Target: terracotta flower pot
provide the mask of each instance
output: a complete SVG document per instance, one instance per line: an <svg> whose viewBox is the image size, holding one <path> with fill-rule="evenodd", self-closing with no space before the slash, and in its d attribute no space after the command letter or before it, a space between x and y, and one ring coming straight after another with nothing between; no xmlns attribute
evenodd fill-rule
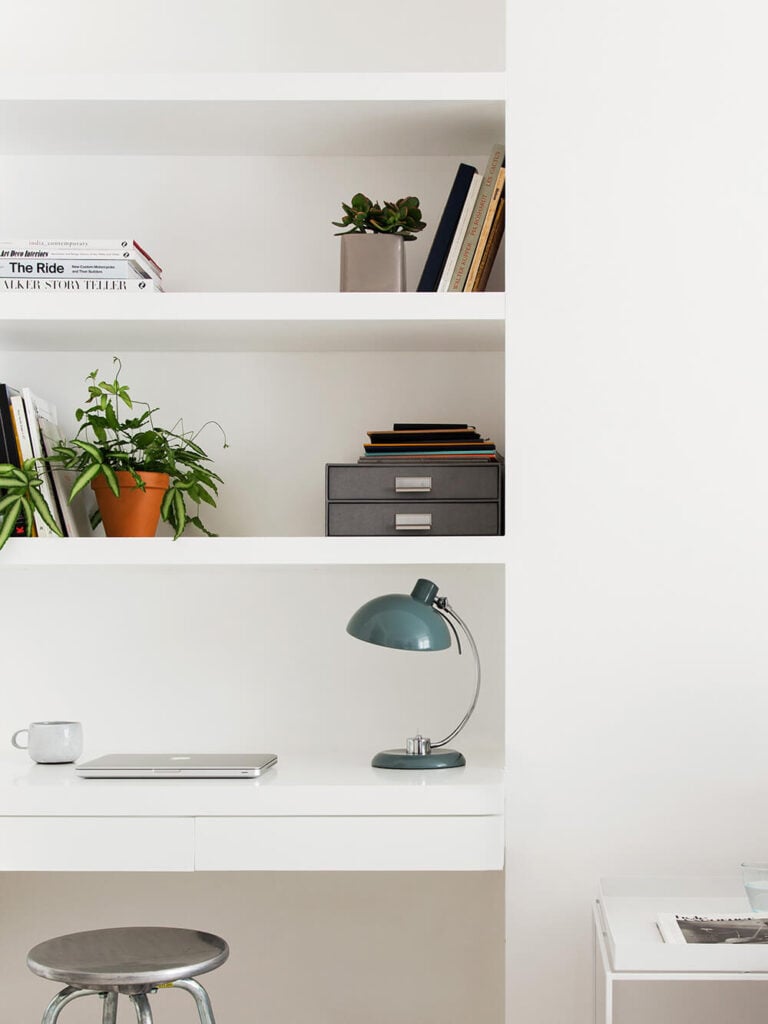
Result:
<svg viewBox="0 0 768 1024"><path fill-rule="evenodd" d="M116 475L120 488L119 499L112 493L103 474L99 474L91 484L96 496L106 535L110 537L154 537L158 525L162 500L169 486L169 475L161 473L138 473L145 484L145 491L137 487L130 473L120 470Z"/></svg>

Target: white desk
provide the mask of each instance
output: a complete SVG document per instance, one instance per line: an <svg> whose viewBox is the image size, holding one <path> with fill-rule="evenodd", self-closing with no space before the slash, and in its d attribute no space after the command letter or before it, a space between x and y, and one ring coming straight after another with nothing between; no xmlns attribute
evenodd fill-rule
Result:
<svg viewBox="0 0 768 1024"><path fill-rule="evenodd" d="M376 770L363 763L343 764L285 758L257 780L87 780L74 777L72 765L39 766L11 756L0 760L0 871L46 871L369 870L486 871L504 868L503 770L469 765L460 769L417 772Z"/></svg>
<svg viewBox="0 0 768 1024"><path fill-rule="evenodd" d="M749 908L740 879L735 876L726 878L621 878L601 880L600 897L594 902L593 915L595 946L595 1022L604 1017L605 1024L613 1023L614 985L626 981L658 982L663 981L768 981L768 945L672 945L664 943L655 922L658 913L672 913L698 915L725 915L746 913Z"/></svg>

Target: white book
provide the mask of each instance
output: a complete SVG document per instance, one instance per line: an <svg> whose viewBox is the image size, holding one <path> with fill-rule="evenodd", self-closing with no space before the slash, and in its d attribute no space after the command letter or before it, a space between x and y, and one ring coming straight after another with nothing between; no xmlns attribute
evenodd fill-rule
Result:
<svg viewBox="0 0 768 1024"><path fill-rule="evenodd" d="M28 258L0 259L0 277L11 278L105 278L147 279L150 275L133 260L101 260L82 257L75 259L63 259L55 257L42 259Z"/></svg>
<svg viewBox="0 0 768 1024"><path fill-rule="evenodd" d="M68 501L69 492L77 475L74 471L57 468L52 471L53 484L57 495L67 537L91 537L93 532L89 518L97 505L91 488L85 487L76 497L71 506ZM55 407L36 396L35 400L38 424L40 429L43 447L46 455L53 455L56 444L67 441L56 420L56 411Z"/></svg>
<svg viewBox="0 0 768 1024"><path fill-rule="evenodd" d="M146 279L138 280L99 278L0 278L0 292L22 291L31 292L123 292L161 293L163 289L154 281Z"/></svg>
<svg viewBox="0 0 768 1024"><path fill-rule="evenodd" d="M55 409L34 395L29 387L23 387L21 393L28 426L33 456L38 459L43 459L46 455L39 423L38 407L43 406L47 409L53 409L53 415L55 419ZM59 513L59 505L52 476L53 472L45 462L38 462L38 474L42 481L40 491L47 504L56 523L62 531L65 526ZM43 524L48 535L55 535L48 527ZM38 524L38 532L40 536L44 535ZM36 513L36 524L38 518Z"/></svg>
<svg viewBox="0 0 768 1024"><path fill-rule="evenodd" d="M90 250L86 251L70 249L51 249L47 250L31 249L21 250L17 249L0 247L0 258L25 262L38 262L42 260L53 262L60 260L117 261L130 260L149 277L157 281L161 278L162 271L154 262L137 249L131 248L120 250Z"/></svg>
<svg viewBox="0 0 768 1024"><path fill-rule="evenodd" d="M32 444L23 400L21 395L13 395L10 400L16 434L18 439L19 451L22 463L34 458ZM34 521L38 536L43 537L55 536L55 534L35 509L34 514Z"/></svg>
<svg viewBox="0 0 768 1024"><path fill-rule="evenodd" d="M0 240L0 257L15 256L45 256L53 254L61 255L65 252L70 252L77 256L99 254L115 256L122 256L128 251L137 252L152 264L158 274L163 272L144 247L136 241L129 238L122 239L64 239Z"/></svg>
<svg viewBox="0 0 768 1024"><path fill-rule="evenodd" d="M475 205L476 199L483 179L479 172L475 172L468 191L462 211L437 289L438 292L447 292L453 275L458 257L461 250L469 220Z"/></svg>

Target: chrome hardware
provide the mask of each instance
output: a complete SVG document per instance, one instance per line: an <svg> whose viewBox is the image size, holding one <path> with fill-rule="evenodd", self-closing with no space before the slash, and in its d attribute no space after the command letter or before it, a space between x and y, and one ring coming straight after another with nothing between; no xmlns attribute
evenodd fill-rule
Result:
<svg viewBox="0 0 768 1024"><path fill-rule="evenodd" d="M427 531L432 529L432 513L395 513L395 530L402 530Z"/></svg>
<svg viewBox="0 0 768 1024"><path fill-rule="evenodd" d="M406 739L406 753L409 755L428 755L431 751L431 743L430 739L420 734L414 737L410 737Z"/></svg>
<svg viewBox="0 0 768 1024"><path fill-rule="evenodd" d="M405 477L395 476L395 493L430 492L432 488L432 480L431 476L421 477Z"/></svg>

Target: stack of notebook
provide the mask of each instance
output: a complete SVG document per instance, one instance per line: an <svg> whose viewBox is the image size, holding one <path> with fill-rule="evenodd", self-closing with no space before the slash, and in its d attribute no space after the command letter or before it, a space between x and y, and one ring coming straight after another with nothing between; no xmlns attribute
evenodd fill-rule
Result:
<svg viewBox="0 0 768 1024"><path fill-rule="evenodd" d="M368 430L368 443L364 444L364 455L357 461L362 464L402 462L414 463L427 462L475 463L479 461L499 461L500 457L493 442L476 431L474 427L467 424L447 423L395 423L391 430Z"/></svg>

